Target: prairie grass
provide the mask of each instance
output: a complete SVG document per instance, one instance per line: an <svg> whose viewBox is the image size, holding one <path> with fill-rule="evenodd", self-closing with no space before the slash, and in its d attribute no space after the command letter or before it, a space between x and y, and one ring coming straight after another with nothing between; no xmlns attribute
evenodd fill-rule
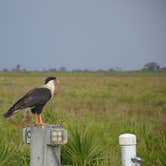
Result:
<svg viewBox="0 0 166 166"><path fill-rule="evenodd" d="M63 73L59 72L55 73L10 73L0 72L0 85L1 89L0 98L0 154L0 166L24 166L29 165L29 146L24 144L22 140L22 128L28 124L33 122L33 118L26 119L26 113L18 113L10 119L5 119L1 116L12 104L28 90L41 84L47 76L53 75L57 76L60 81L58 87L56 96L46 105L44 112L44 118L47 123L54 124L58 123L68 129L69 138L68 143L62 147L62 164L66 165L81 166L120 166L120 148L118 142L118 138L120 134L128 132L133 133L137 135L137 154L144 159L144 166L165 166L166 164L166 107L166 72L157 73L139 72L103 73Z"/></svg>

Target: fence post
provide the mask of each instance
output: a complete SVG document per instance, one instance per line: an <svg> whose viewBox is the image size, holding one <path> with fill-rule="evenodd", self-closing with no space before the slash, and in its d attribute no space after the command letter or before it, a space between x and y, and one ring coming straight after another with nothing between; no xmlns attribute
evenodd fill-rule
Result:
<svg viewBox="0 0 166 166"><path fill-rule="evenodd" d="M24 128L23 131L23 138L25 142L25 143L30 144L30 166L61 166L60 153L60 145L63 144L67 143L67 131L63 128L59 126L55 125L42 126L38 126L32 125L32 126Z"/></svg>
<svg viewBox="0 0 166 166"><path fill-rule="evenodd" d="M121 147L121 160L122 166L140 166L140 165L143 160L139 157L136 156L136 135L132 134L130 134L126 133L128 134L123 134L119 136L119 143Z"/></svg>

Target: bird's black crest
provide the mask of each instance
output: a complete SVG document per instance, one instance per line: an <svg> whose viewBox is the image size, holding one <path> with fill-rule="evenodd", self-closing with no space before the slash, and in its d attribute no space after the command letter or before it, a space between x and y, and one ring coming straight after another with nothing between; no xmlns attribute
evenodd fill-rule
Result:
<svg viewBox="0 0 166 166"><path fill-rule="evenodd" d="M45 84L46 84L50 81L52 80L56 80L56 77L49 77L45 80Z"/></svg>

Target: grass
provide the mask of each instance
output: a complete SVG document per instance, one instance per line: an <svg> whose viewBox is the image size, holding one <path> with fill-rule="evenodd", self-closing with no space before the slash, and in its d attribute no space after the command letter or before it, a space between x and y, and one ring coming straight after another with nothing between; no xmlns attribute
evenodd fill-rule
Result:
<svg viewBox="0 0 166 166"><path fill-rule="evenodd" d="M137 154L144 159L144 166L166 166L165 160L166 142L166 131L165 127L166 123L166 72L154 73L143 72L99 73L17 73L10 73L0 72L0 84L1 88L0 99L0 113L1 115L21 96L28 90L41 84L45 77L52 75L56 75L60 81L57 91L57 95L49 102L44 111L44 118L47 123L59 123L68 129L69 137L68 144L62 147L62 164L77 166L87 166L91 165L98 166L120 166L120 148L118 142L118 138L120 134L128 132L133 133L137 135ZM33 122L33 119L26 120L26 113L18 113L10 119L5 119L0 115L0 165L13 166L24 166L29 165L29 145L25 145L22 140L22 128L28 124Z"/></svg>
<svg viewBox="0 0 166 166"><path fill-rule="evenodd" d="M70 126L69 131L69 138L68 143L63 150L63 153L66 159L65 159L68 164L78 166L95 165L101 161L99 160L102 160L103 147L102 147L97 139L93 139L94 136L94 138L97 136L96 131L94 128L86 127L87 126L82 126L76 125L78 126Z"/></svg>

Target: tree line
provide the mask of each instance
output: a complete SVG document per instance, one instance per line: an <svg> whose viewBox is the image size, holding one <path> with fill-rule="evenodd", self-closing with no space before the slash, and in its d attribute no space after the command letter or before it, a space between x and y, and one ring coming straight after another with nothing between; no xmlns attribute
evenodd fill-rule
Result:
<svg viewBox="0 0 166 166"><path fill-rule="evenodd" d="M67 72L69 71L74 72L115 72L126 71L119 67L111 68L110 68L106 70L107 69L99 69L95 70L87 69L75 69L69 70L65 67L63 66L59 68L42 69L40 70L29 70L25 68L21 67L20 63L19 65L18 63L15 68L11 69L4 68L2 71L7 72L9 71L20 72L37 71L44 72L56 72L54 71ZM148 63L147 63L139 70L136 71L166 71L166 67L161 67L158 63L154 62L150 62Z"/></svg>

